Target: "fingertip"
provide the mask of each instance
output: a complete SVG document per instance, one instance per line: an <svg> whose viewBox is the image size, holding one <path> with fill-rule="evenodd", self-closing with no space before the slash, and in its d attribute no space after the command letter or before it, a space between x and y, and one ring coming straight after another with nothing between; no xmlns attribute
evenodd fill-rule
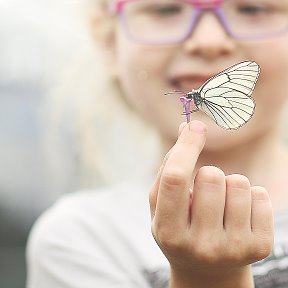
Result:
<svg viewBox="0 0 288 288"><path fill-rule="evenodd" d="M254 236L256 246L252 247L253 252L253 256L252 263L263 259L270 255L273 248L274 240L274 227L273 210L269 195L269 194L265 188L259 186L251 187L252 196L251 223L251 230Z"/></svg>
<svg viewBox="0 0 288 288"><path fill-rule="evenodd" d="M182 122L179 126L178 133L178 138L187 124L187 122Z"/></svg>
<svg viewBox="0 0 288 288"><path fill-rule="evenodd" d="M190 130L197 133L201 134L205 134L207 131L207 127L203 122L196 120L194 120L189 123L189 130Z"/></svg>
<svg viewBox="0 0 288 288"><path fill-rule="evenodd" d="M251 186L252 198L254 200L263 200L270 201L269 193L268 192L264 187L258 186L253 186L252 188Z"/></svg>
<svg viewBox="0 0 288 288"><path fill-rule="evenodd" d="M203 122L196 120L194 120L188 123L186 122L182 122L179 126L178 133L178 138L186 127L191 131L195 132L199 134L206 134L207 132L207 126Z"/></svg>
<svg viewBox="0 0 288 288"><path fill-rule="evenodd" d="M273 237L273 208L270 199L268 191L264 188L259 186L251 187L252 197L252 206L251 225L252 231L263 238L264 236L268 238L272 235Z"/></svg>

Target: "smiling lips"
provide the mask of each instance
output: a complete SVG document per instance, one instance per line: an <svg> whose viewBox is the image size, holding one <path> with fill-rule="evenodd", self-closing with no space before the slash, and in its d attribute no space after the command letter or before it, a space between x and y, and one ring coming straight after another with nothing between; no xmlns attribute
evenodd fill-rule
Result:
<svg viewBox="0 0 288 288"><path fill-rule="evenodd" d="M192 90L193 89L197 89L209 79L215 75L215 74L191 74L187 75L179 75L171 78L169 82L172 87L173 90L180 90L186 93Z"/></svg>

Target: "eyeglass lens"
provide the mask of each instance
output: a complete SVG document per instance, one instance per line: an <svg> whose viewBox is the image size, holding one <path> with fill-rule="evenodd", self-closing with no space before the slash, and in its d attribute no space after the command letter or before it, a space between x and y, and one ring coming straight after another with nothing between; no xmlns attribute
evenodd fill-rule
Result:
<svg viewBox="0 0 288 288"><path fill-rule="evenodd" d="M131 0L126 3L122 12L122 16L125 27L130 36L136 39L146 41L154 42L176 41L188 35L192 30L193 21L197 11L201 10L201 6L197 5L193 6L193 0L188 1L174 0ZM288 26L288 0L225 0L221 5L222 14L224 18L219 20L226 25L233 36L247 38L267 37L271 35L285 30ZM203 11L210 10L203 8ZM211 11L216 9L211 8Z"/></svg>

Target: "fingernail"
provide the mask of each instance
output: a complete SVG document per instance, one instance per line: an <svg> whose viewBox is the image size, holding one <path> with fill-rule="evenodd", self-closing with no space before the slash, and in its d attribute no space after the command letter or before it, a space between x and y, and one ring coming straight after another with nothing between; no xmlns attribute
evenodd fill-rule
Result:
<svg viewBox="0 0 288 288"><path fill-rule="evenodd" d="M206 125L202 122L196 120L189 122L189 130L190 130L197 133L201 134L205 133L207 129Z"/></svg>

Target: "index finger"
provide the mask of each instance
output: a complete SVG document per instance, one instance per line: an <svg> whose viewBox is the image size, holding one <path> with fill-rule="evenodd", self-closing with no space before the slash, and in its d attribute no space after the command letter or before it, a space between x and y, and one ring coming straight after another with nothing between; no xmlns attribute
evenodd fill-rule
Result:
<svg viewBox="0 0 288 288"><path fill-rule="evenodd" d="M157 174L156 179L153 185L149 195L150 211L152 220L154 218L156 207L158 192L159 187L160 183L160 176L162 173L163 167L165 166L166 162L167 158L168 159L173 147L172 147L165 156L161 166ZM178 134L178 138L182 132L184 128L187 124L186 122L182 122L179 127Z"/></svg>
<svg viewBox="0 0 288 288"><path fill-rule="evenodd" d="M156 220L161 221L161 226L166 224L173 229L183 229L183 224L186 225L189 218L189 202L190 194L189 187L191 183L193 173L196 163L205 143L207 131L206 125L199 121L192 121L185 126L175 145L172 149L160 176L160 181L155 214Z"/></svg>

